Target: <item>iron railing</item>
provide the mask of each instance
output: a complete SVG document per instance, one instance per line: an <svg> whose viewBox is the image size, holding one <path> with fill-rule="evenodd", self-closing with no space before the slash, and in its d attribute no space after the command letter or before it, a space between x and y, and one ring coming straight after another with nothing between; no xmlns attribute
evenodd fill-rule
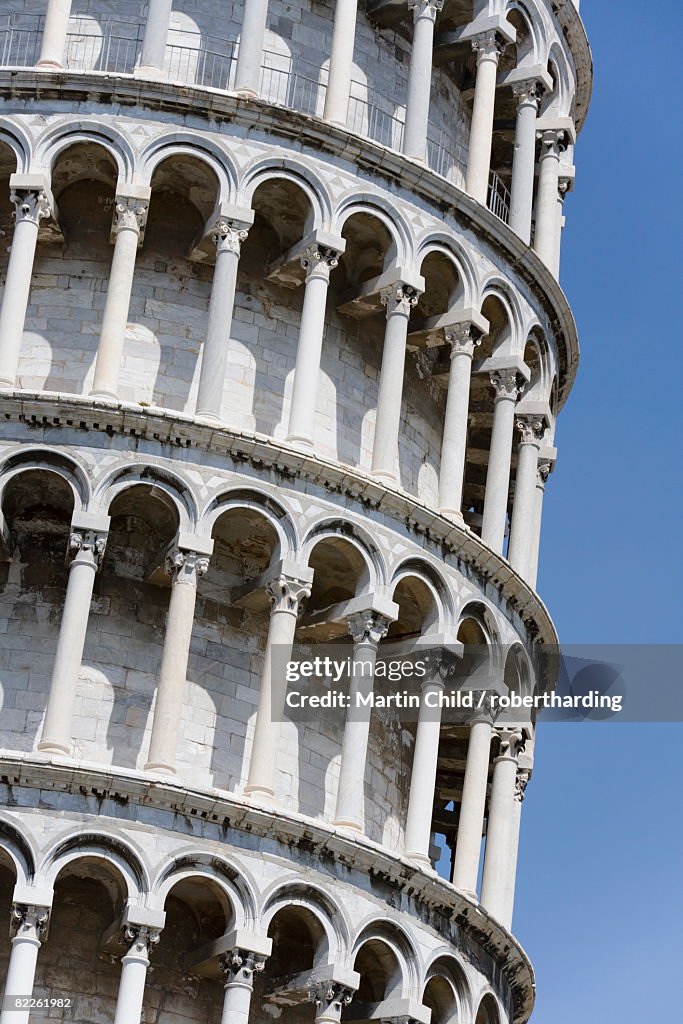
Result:
<svg viewBox="0 0 683 1024"><path fill-rule="evenodd" d="M173 44L166 47L165 70L170 80L225 91L231 90L234 85L234 56L235 44L227 40L212 40L211 48L183 46Z"/></svg>
<svg viewBox="0 0 683 1024"><path fill-rule="evenodd" d="M140 25L120 23L105 23L101 25L89 20L81 20L70 26L66 41L65 65L69 70L88 71L97 71L124 74L133 73L141 47L142 29Z"/></svg>
<svg viewBox="0 0 683 1024"><path fill-rule="evenodd" d="M0 20L0 56L2 66L11 67L32 67L39 58L42 33L42 18L9 13Z"/></svg>
<svg viewBox="0 0 683 1024"><path fill-rule="evenodd" d="M510 201L510 192L497 174L491 170L489 180L488 197L487 206L496 216L506 223L509 221Z"/></svg>

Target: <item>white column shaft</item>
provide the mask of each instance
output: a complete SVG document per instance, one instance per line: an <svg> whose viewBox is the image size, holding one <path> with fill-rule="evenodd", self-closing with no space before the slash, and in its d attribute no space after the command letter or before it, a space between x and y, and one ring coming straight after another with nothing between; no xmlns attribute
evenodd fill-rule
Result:
<svg viewBox="0 0 683 1024"><path fill-rule="evenodd" d="M144 768L172 773L176 772L176 753L185 692L187 681L187 671L194 621L197 590L197 576L206 569L203 560L196 560L193 555L180 553L176 564L167 616L148 759Z"/></svg>
<svg viewBox="0 0 683 1024"><path fill-rule="evenodd" d="M538 255L552 271L557 263L558 242L557 237L559 226L557 213L559 180L559 165L560 153L557 144L542 142L536 210L536 224L534 242L534 247Z"/></svg>
<svg viewBox="0 0 683 1024"><path fill-rule="evenodd" d="M7 1008L6 1001L10 996L30 997L33 992L38 953L41 945L40 940L34 937L18 934L12 940L10 957L4 993L5 1007L0 1015L0 1024L29 1024L29 1009L12 1010Z"/></svg>
<svg viewBox="0 0 683 1024"><path fill-rule="evenodd" d="M235 81L235 90L257 97L260 91L260 84L268 11L268 0L245 0L243 18L240 36Z"/></svg>
<svg viewBox="0 0 683 1024"><path fill-rule="evenodd" d="M66 40L72 4L72 0L49 0L44 23L38 66L43 66L59 68L64 66Z"/></svg>
<svg viewBox="0 0 683 1024"><path fill-rule="evenodd" d="M371 468L373 474L390 482L397 480L398 444L401 418L408 326L411 309L417 301L417 294L407 287L389 288L382 298L388 307L379 383Z"/></svg>
<svg viewBox="0 0 683 1024"><path fill-rule="evenodd" d="M530 90L519 97L518 103L512 173L509 225L526 243L530 244L533 209L533 196L535 172L536 130L538 104L535 91Z"/></svg>
<svg viewBox="0 0 683 1024"><path fill-rule="evenodd" d="M521 828L523 793L526 782L522 783L520 792L520 776L518 772L515 795L513 802L510 832L510 842L508 863L502 915L502 920L506 922L508 929L512 924L514 910L516 879Z"/></svg>
<svg viewBox="0 0 683 1024"><path fill-rule="evenodd" d="M438 7L443 7L442 3L438 4L431 0L409 0L409 7L414 7L414 28L410 62L403 149L405 155L422 161L426 160L432 72L434 26Z"/></svg>
<svg viewBox="0 0 683 1024"><path fill-rule="evenodd" d="M114 1024L136 1024L141 1020L147 971L149 960L145 953L135 952L122 957L122 968L115 1014Z"/></svg>
<svg viewBox="0 0 683 1024"><path fill-rule="evenodd" d="M441 716L437 700L443 691L443 682L430 682L423 686L421 703L418 719L405 833L405 856L431 868L429 854L441 724ZM434 701L435 707L427 706L430 699Z"/></svg>
<svg viewBox="0 0 683 1024"><path fill-rule="evenodd" d="M163 70L165 66L165 57L172 12L173 0L149 0L144 36L139 64L136 73L154 72Z"/></svg>
<svg viewBox="0 0 683 1024"><path fill-rule="evenodd" d="M534 521L534 528L531 549L530 564L528 576L528 581L529 585L535 588L537 583L542 525L542 518L546 479L548 470L544 469L542 473L540 469L537 476L536 487Z"/></svg>
<svg viewBox="0 0 683 1024"><path fill-rule="evenodd" d="M226 983L225 988L221 1024L249 1024L250 1009L253 990L253 983L245 980L237 980Z"/></svg>
<svg viewBox="0 0 683 1024"><path fill-rule="evenodd" d="M240 254L239 245L227 240L218 241L217 253L209 309L206 338L203 350L197 401L196 415L220 421L236 287L238 266Z"/></svg>
<svg viewBox="0 0 683 1024"><path fill-rule="evenodd" d="M351 87L356 27L357 9L358 5L357 0L336 0L331 54L329 67L328 84L325 98L324 115L325 119L342 125L346 125Z"/></svg>
<svg viewBox="0 0 683 1024"><path fill-rule="evenodd" d="M486 483L482 531L482 541L495 551L502 554L504 541L510 478L511 458L514 428L514 419L517 391L512 394L507 393L496 398L494 408L494 415Z"/></svg>
<svg viewBox="0 0 683 1024"><path fill-rule="evenodd" d="M39 227L40 214L37 210L35 215L26 216L22 214L21 198L14 199L17 209L17 219L13 234L0 315L0 387L14 387L23 336ZM39 198L35 195L26 197L28 203L37 204Z"/></svg>
<svg viewBox="0 0 683 1024"><path fill-rule="evenodd" d="M510 922L505 919L506 900L505 896L512 845L515 789L517 770L517 760L510 756L502 756L495 759L489 810L487 835L482 883L481 903L500 923L507 927Z"/></svg>
<svg viewBox="0 0 683 1024"><path fill-rule="evenodd" d="M119 228L116 238L99 342L91 396L113 399L118 398L118 383L126 332L139 238L139 227L129 222Z"/></svg>
<svg viewBox="0 0 683 1024"><path fill-rule="evenodd" d="M458 889L476 898L485 809L492 730L490 722L479 721L473 723L470 729L465 773L457 836L453 876L453 885Z"/></svg>
<svg viewBox="0 0 683 1024"><path fill-rule="evenodd" d="M50 687L48 702L39 749L50 753L69 754L71 749L72 718L89 617L92 594L98 564L92 547L82 546L71 564Z"/></svg>
<svg viewBox="0 0 683 1024"><path fill-rule="evenodd" d="M459 519L463 518L461 511L466 459L468 422L473 346L467 348L459 346L454 340L452 347L440 465L438 502L440 512Z"/></svg>
<svg viewBox="0 0 683 1024"><path fill-rule="evenodd" d="M470 135L466 185L467 192L482 205L487 204L492 144L496 86L499 50L494 40L490 39L477 48L478 55L474 99Z"/></svg>
<svg viewBox="0 0 683 1024"><path fill-rule="evenodd" d="M523 440L518 447L518 458L510 538L508 550L508 560L524 579L528 579L532 554L533 537L536 525L536 486L539 446L539 440Z"/></svg>

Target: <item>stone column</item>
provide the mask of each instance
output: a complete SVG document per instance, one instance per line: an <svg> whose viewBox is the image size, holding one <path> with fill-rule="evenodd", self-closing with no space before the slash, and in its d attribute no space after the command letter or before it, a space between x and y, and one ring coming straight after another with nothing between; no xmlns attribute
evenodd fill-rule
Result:
<svg viewBox="0 0 683 1024"><path fill-rule="evenodd" d="M521 826L522 805L524 800L527 785L531 774L528 769L518 769L516 777L510 845L510 856L508 866L507 881L505 895L505 903L501 920L509 930L513 921L517 867Z"/></svg>
<svg viewBox="0 0 683 1024"><path fill-rule="evenodd" d="M194 620L198 580L208 571L210 550L201 552L174 547L167 555L166 564L172 583L157 689L149 752L145 769L172 773L176 773L176 753L187 678L187 671Z"/></svg>
<svg viewBox="0 0 683 1024"><path fill-rule="evenodd" d="M508 552L508 560L524 579L528 579L536 524L536 488L538 459L544 428L544 422L536 417L527 415L517 417L516 425L522 437L519 444L512 519Z"/></svg>
<svg viewBox="0 0 683 1024"><path fill-rule="evenodd" d="M509 225L526 243L530 244L533 209L533 196L535 173L536 147L536 126L539 104L542 88L536 79L514 82L512 89L517 105L515 140L513 157Z"/></svg>
<svg viewBox="0 0 683 1024"><path fill-rule="evenodd" d="M566 133L562 130L551 129L537 133L541 144L536 210L536 221L534 247L538 255L552 271L557 262L559 224L557 215L560 157L565 145Z"/></svg>
<svg viewBox="0 0 683 1024"><path fill-rule="evenodd" d="M309 991L309 997L315 1008L314 1024L339 1024L343 1010L351 1003L354 994L352 990L341 984L333 982L318 982L313 984Z"/></svg>
<svg viewBox="0 0 683 1024"><path fill-rule="evenodd" d="M411 776L409 800L406 821L404 845L406 857L428 870L432 869L429 853L441 725L441 710L439 700L444 688L443 678L432 677L425 678L422 687Z"/></svg>
<svg viewBox="0 0 683 1024"><path fill-rule="evenodd" d="M475 720L470 727L466 764L454 860L453 885L473 899L477 900L477 886L485 810L492 731L491 721L488 717Z"/></svg>
<svg viewBox="0 0 683 1024"><path fill-rule="evenodd" d="M0 312L0 387L15 388L16 377L29 297L32 274L40 221L51 216L51 202L46 185L39 176L16 175L12 177L10 199L15 207L15 223Z"/></svg>
<svg viewBox="0 0 683 1024"><path fill-rule="evenodd" d="M125 929L124 938L125 942L130 944L128 951L121 961L122 967L114 1021L114 1024L136 1024L141 1020L147 971L150 962L149 958L151 947L159 942L159 933L142 926L129 926Z"/></svg>
<svg viewBox="0 0 683 1024"><path fill-rule="evenodd" d="M38 749L49 754L70 755L71 749L73 711L86 636L95 577L101 565L106 545L109 516L92 516L80 513L74 516L69 542L68 556L71 560L68 580L44 723Z"/></svg>
<svg viewBox="0 0 683 1024"><path fill-rule="evenodd" d="M247 0L244 5L244 9L238 53L235 81L235 91L257 98L260 92L261 72L268 12L268 0Z"/></svg>
<svg viewBox="0 0 683 1024"><path fill-rule="evenodd" d="M505 46L497 32L492 30L483 32L472 38L472 46L477 55L477 65L474 100L470 134L468 162L466 181L466 191L482 205L487 206L492 145L497 71L500 56Z"/></svg>
<svg viewBox="0 0 683 1024"><path fill-rule="evenodd" d="M434 29L437 13L443 9L444 0L408 0L408 8L414 12L414 28L411 52L403 147L403 151L406 156L425 161L427 154L427 136L429 117L432 72Z"/></svg>
<svg viewBox="0 0 683 1024"><path fill-rule="evenodd" d="M359 832L364 831L364 784L371 711L369 706L357 706L357 695L369 696L373 692L375 665L379 644L386 635L390 622L386 617L370 609L353 615L348 620L349 629L354 643L353 670L349 691L350 701L344 731L334 825L349 828Z"/></svg>
<svg viewBox="0 0 683 1024"><path fill-rule="evenodd" d="M562 235L565 224L564 205L567 193L570 188L572 179L564 177L560 174L558 181L557 212L557 223L555 235L555 257L551 268L557 280L559 280L561 259Z"/></svg>
<svg viewBox="0 0 683 1024"><path fill-rule="evenodd" d="M495 394L493 424L486 481L482 531L482 541L498 553L502 553L504 541L509 490L515 406L521 391L516 370L492 371L490 378Z"/></svg>
<svg viewBox="0 0 683 1024"><path fill-rule="evenodd" d="M47 930L50 911L47 907L14 903L12 907L11 928L11 951L4 993L3 1008L0 1014L0 1024L29 1024L30 1011L26 1009L12 1009L12 997L31 997L33 990L38 952Z"/></svg>
<svg viewBox="0 0 683 1024"><path fill-rule="evenodd" d="M148 211L149 202L137 196L122 196L116 198L113 231L115 243L97 354L93 384L90 394L94 398L118 399L118 382L131 296L137 250L141 242ZM149 193L149 189L140 190Z"/></svg>
<svg viewBox="0 0 683 1024"><path fill-rule="evenodd" d="M263 971L265 966L265 958L245 949L235 949L220 958L220 967L224 977L224 1000L221 1024L249 1024L250 1010L254 984L254 975Z"/></svg>
<svg viewBox="0 0 683 1024"><path fill-rule="evenodd" d="M328 83L325 99L324 118L337 124L346 125L351 87L358 0L336 0L331 54L329 66Z"/></svg>
<svg viewBox="0 0 683 1024"><path fill-rule="evenodd" d="M48 69L55 68L62 68L64 64L65 51L69 20L71 14L72 0L48 0L41 43L41 48L37 66Z"/></svg>
<svg viewBox="0 0 683 1024"><path fill-rule="evenodd" d="M475 349L480 343L480 331L468 321L445 329L445 341L451 345L451 357L440 464L438 505L441 513L459 521L463 520L461 509L465 470L472 359Z"/></svg>
<svg viewBox="0 0 683 1024"><path fill-rule="evenodd" d="M316 244L307 248L301 259L301 263L306 272L305 292L301 318L293 385L287 442L309 449L313 449L316 406L324 330L327 295L331 270L338 265L339 251Z"/></svg>
<svg viewBox="0 0 683 1024"><path fill-rule="evenodd" d="M514 834L514 805L518 760L518 754L525 744L521 733L503 732L501 736L500 754L495 758L489 806L487 834L482 885L481 903L500 923L507 927L510 923L505 920L506 904L505 898Z"/></svg>
<svg viewBox="0 0 683 1024"><path fill-rule="evenodd" d="M284 668L291 655L298 617L304 601L310 594L313 575L309 566L299 568L297 575L282 573L268 583L266 589L272 605L249 769L245 794L270 801L274 797L278 746L285 705L287 684ZM277 652L277 660L274 665L274 656Z"/></svg>
<svg viewBox="0 0 683 1024"><path fill-rule="evenodd" d="M542 524L542 516L545 488L552 466L551 459L539 459L537 466L534 531L531 548L530 564L527 583L535 589L537 582Z"/></svg>
<svg viewBox="0 0 683 1024"><path fill-rule="evenodd" d="M380 374L371 469L373 474L390 483L397 482L398 443L400 425L408 325L411 312L420 297L417 290L403 283L399 282L381 290L381 302L388 308Z"/></svg>
<svg viewBox="0 0 683 1024"><path fill-rule="evenodd" d="M209 308L206 338L204 343L197 399L196 415L219 422L221 418L221 410L235 297L237 274L242 242L246 239L248 233L245 224L222 219L217 222L212 237L217 253Z"/></svg>
<svg viewBox="0 0 683 1024"><path fill-rule="evenodd" d="M141 53L139 63L135 71L135 76L148 77L158 77L165 67L165 57L172 12L173 0L148 0L147 16Z"/></svg>

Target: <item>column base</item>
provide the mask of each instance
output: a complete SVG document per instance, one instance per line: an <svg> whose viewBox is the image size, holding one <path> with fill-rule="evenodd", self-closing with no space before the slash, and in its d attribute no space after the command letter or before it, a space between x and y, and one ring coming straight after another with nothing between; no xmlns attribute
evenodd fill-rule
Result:
<svg viewBox="0 0 683 1024"><path fill-rule="evenodd" d="M406 851L403 856L412 862L422 870L432 874L436 874L435 870L429 857L420 852Z"/></svg>
<svg viewBox="0 0 683 1024"><path fill-rule="evenodd" d="M236 86L234 91L240 98L249 99L259 99L259 94L257 91L250 88Z"/></svg>
<svg viewBox="0 0 683 1024"><path fill-rule="evenodd" d="M177 775L176 767L162 763L148 762L144 766L144 772L155 772L171 778Z"/></svg>
<svg viewBox="0 0 683 1024"><path fill-rule="evenodd" d="M253 785L247 785L244 790L245 796L256 801L262 800L261 801L268 804L273 803L275 796L274 790L263 786Z"/></svg>
<svg viewBox="0 0 683 1024"><path fill-rule="evenodd" d="M2 379L0 377L0 389L10 389L12 390L16 388L16 380Z"/></svg>
<svg viewBox="0 0 683 1024"><path fill-rule="evenodd" d="M133 76L135 78L158 80L166 80L168 77L165 70L151 66L139 66L134 69Z"/></svg>
<svg viewBox="0 0 683 1024"><path fill-rule="evenodd" d="M332 820L332 825L336 828L351 832L357 835L362 835L364 831L362 823L352 819L336 818Z"/></svg>
<svg viewBox="0 0 683 1024"><path fill-rule="evenodd" d="M314 449L314 444L312 439L308 437L299 435L288 434L285 439L285 443L292 446L312 453Z"/></svg>
<svg viewBox="0 0 683 1024"><path fill-rule="evenodd" d="M224 425L223 422L219 416L213 413L204 411L197 409L195 413L195 418L204 420L214 425L220 426Z"/></svg>
<svg viewBox="0 0 683 1024"><path fill-rule="evenodd" d="M398 486L398 477L396 472L394 472L383 470L377 470L371 469L371 475L378 480L389 485L394 486Z"/></svg>
<svg viewBox="0 0 683 1024"><path fill-rule="evenodd" d="M64 65L56 61L43 60L39 60L35 66L36 69L53 70L65 70Z"/></svg>
<svg viewBox="0 0 683 1024"><path fill-rule="evenodd" d="M42 753L63 757L70 757L71 753L71 749L70 746L63 745L55 741L46 739L40 741L38 744L37 749Z"/></svg>
<svg viewBox="0 0 683 1024"><path fill-rule="evenodd" d="M441 507L438 510L440 514L453 521L458 525L464 528L469 529L465 522L462 512L453 508Z"/></svg>
<svg viewBox="0 0 683 1024"><path fill-rule="evenodd" d="M89 393L89 398L98 399L109 401L119 401L119 397L115 393L102 390L91 390Z"/></svg>

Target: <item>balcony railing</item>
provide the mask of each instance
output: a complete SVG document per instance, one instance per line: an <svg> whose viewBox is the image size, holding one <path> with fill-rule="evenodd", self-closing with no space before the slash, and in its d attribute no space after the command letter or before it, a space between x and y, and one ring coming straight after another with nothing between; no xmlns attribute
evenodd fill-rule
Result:
<svg viewBox="0 0 683 1024"><path fill-rule="evenodd" d="M89 19L78 19L71 22L66 44L65 65L70 70L132 74L139 58L144 30L142 25L112 22L101 25ZM328 73L314 64L271 51L265 51L261 74L261 96L268 102L315 116L323 115ZM169 44L166 51L165 72L169 80L225 91L234 90L237 44L226 39L212 39L209 46L202 46L197 36L197 46ZM354 80L351 84L347 122L348 130L398 152L402 150L405 125L403 111L389 110L368 98L368 87ZM0 24L0 47L3 66L31 67L39 57L43 18L38 16L14 14L6 16ZM430 168L447 180L462 186L467 157L465 148L445 129L430 129L427 141L427 161ZM506 223L509 218L510 192L495 172L491 172L487 205L492 212Z"/></svg>

